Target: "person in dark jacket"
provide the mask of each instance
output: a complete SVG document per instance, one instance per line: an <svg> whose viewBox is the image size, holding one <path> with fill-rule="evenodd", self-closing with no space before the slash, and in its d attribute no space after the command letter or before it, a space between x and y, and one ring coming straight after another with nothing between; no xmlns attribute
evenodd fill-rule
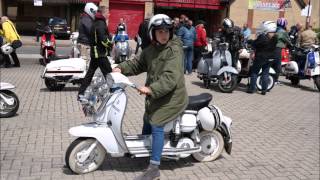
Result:
<svg viewBox="0 0 320 180"><path fill-rule="evenodd" d="M110 63L107 58L106 53L107 55L107 49L111 46L110 35L108 29L107 30L106 17L108 16L108 12L105 6L101 6L95 16L95 20L91 29L90 36L91 41L90 44L90 52L91 58L88 71L87 72L80 87L78 96L81 101L81 97L84 93L84 92L89 85L97 68L99 67L105 77L109 72L111 72L112 71Z"/></svg>
<svg viewBox="0 0 320 180"><path fill-rule="evenodd" d="M227 42L229 45L229 50L231 54L232 58L232 66L236 68L239 57L239 49L240 51L243 47L243 42L242 44L243 38L243 36L241 32L241 28L237 26L234 26L234 22L230 19L229 18L225 18L222 23L222 30L220 34L220 38L221 42Z"/></svg>
<svg viewBox="0 0 320 180"><path fill-rule="evenodd" d="M98 9L98 7L93 3L88 3L85 5L84 12L80 17L79 30L79 35L77 40L79 51L80 49L80 57L87 61L87 65L89 64L90 56L90 33L91 29L94 19L96 13Z"/></svg>
<svg viewBox="0 0 320 180"><path fill-rule="evenodd" d="M139 25L138 34L141 39L141 48L142 50L146 48L146 47L150 45L151 42L149 37L148 34L148 26L150 19L148 16L143 22Z"/></svg>
<svg viewBox="0 0 320 180"><path fill-rule="evenodd" d="M252 67L251 66L250 83L247 92L248 93L254 93L256 89L256 82L258 74L261 68L262 68L262 90L261 95L265 95L267 90L268 78L270 66L271 61L274 60L277 41L277 38L275 34L276 32L277 26L275 22L271 21L266 21L262 23L263 30L261 30L264 32L259 34L261 35L258 35L257 39L253 41L248 39L248 43L253 45L252 46L255 50L255 59L254 59Z"/></svg>

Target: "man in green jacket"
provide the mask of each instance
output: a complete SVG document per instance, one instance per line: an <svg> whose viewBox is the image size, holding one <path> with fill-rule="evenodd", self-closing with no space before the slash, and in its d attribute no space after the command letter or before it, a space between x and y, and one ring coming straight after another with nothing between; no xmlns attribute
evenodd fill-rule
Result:
<svg viewBox="0 0 320 180"><path fill-rule="evenodd" d="M282 84L278 81L279 76L281 72L281 65L282 53L282 49L287 47L289 46L293 46L290 40L288 33L286 32L287 20L284 18L278 18L277 23L277 31L276 33L277 37L277 41L275 53L276 53L276 58L272 65L276 72L275 79L275 84L280 85Z"/></svg>
<svg viewBox="0 0 320 180"><path fill-rule="evenodd" d="M159 168L164 141L164 133L163 129L165 124L166 123L175 119L184 111L188 103L188 98L185 86L184 74L184 70L182 66L183 56L182 43L177 37L173 36L173 27L171 19L167 15L161 14L157 14L151 18L148 27L149 36L152 42L148 47L143 50L139 59L121 63L118 67L113 69L114 72L120 72L126 75L136 75L147 71L147 77L145 86L138 88L139 93L146 95L145 104L144 124L143 127L142 134L152 134L152 153L149 166L147 170L136 179L152 179L160 177Z"/></svg>

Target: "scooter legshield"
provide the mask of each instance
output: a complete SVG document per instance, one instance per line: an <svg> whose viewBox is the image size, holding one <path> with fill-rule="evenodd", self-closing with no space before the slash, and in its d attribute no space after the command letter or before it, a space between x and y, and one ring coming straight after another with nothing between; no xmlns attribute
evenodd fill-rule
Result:
<svg viewBox="0 0 320 180"><path fill-rule="evenodd" d="M197 68L197 72L200 74L208 74L209 70L209 66L205 59L203 58L201 58L198 63Z"/></svg>
<svg viewBox="0 0 320 180"><path fill-rule="evenodd" d="M113 154L121 154L125 153L124 149L120 146L119 145L112 131L109 127L96 124L97 123L87 123L89 124L84 124L79 126L73 127L69 129L69 133L74 136L79 137L87 137L94 138L105 148L108 153Z"/></svg>

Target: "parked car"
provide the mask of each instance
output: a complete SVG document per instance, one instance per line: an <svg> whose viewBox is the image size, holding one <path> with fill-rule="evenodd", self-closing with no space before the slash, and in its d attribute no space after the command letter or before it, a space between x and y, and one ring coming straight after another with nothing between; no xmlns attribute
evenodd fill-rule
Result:
<svg viewBox="0 0 320 180"><path fill-rule="evenodd" d="M61 18L57 17L53 17L49 19L48 24L51 28L56 39L57 38L65 38L69 39L71 34L70 28L67 24L67 23L66 19Z"/></svg>
<svg viewBox="0 0 320 180"><path fill-rule="evenodd" d="M67 24L67 23L66 19L61 18L57 17L38 17L36 21L36 31L37 41L39 41L39 38L43 35L44 27L48 26L51 28L56 39L63 38L69 39L71 35L70 27Z"/></svg>

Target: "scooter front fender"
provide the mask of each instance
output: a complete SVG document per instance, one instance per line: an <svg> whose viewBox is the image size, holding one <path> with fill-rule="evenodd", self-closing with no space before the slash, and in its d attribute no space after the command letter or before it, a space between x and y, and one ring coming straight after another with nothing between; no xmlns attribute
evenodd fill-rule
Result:
<svg viewBox="0 0 320 180"><path fill-rule="evenodd" d="M108 153L113 154L123 154L126 152L118 143L112 131L109 127L105 125L101 125L94 123L87 123L89 124L84 124L79 126L73 127L69 129L69 133L73 136L78 137L87 137L94 138L105 148Z"/></svg>
<svg viewBox="0 0 320 180"><path fill-rule="evenodd" d="M233 67L229 66L225 66L221 68L217 73L218 77L219 76L225 72L229 72L233 74L238 74L238 71Z"/></svg>

